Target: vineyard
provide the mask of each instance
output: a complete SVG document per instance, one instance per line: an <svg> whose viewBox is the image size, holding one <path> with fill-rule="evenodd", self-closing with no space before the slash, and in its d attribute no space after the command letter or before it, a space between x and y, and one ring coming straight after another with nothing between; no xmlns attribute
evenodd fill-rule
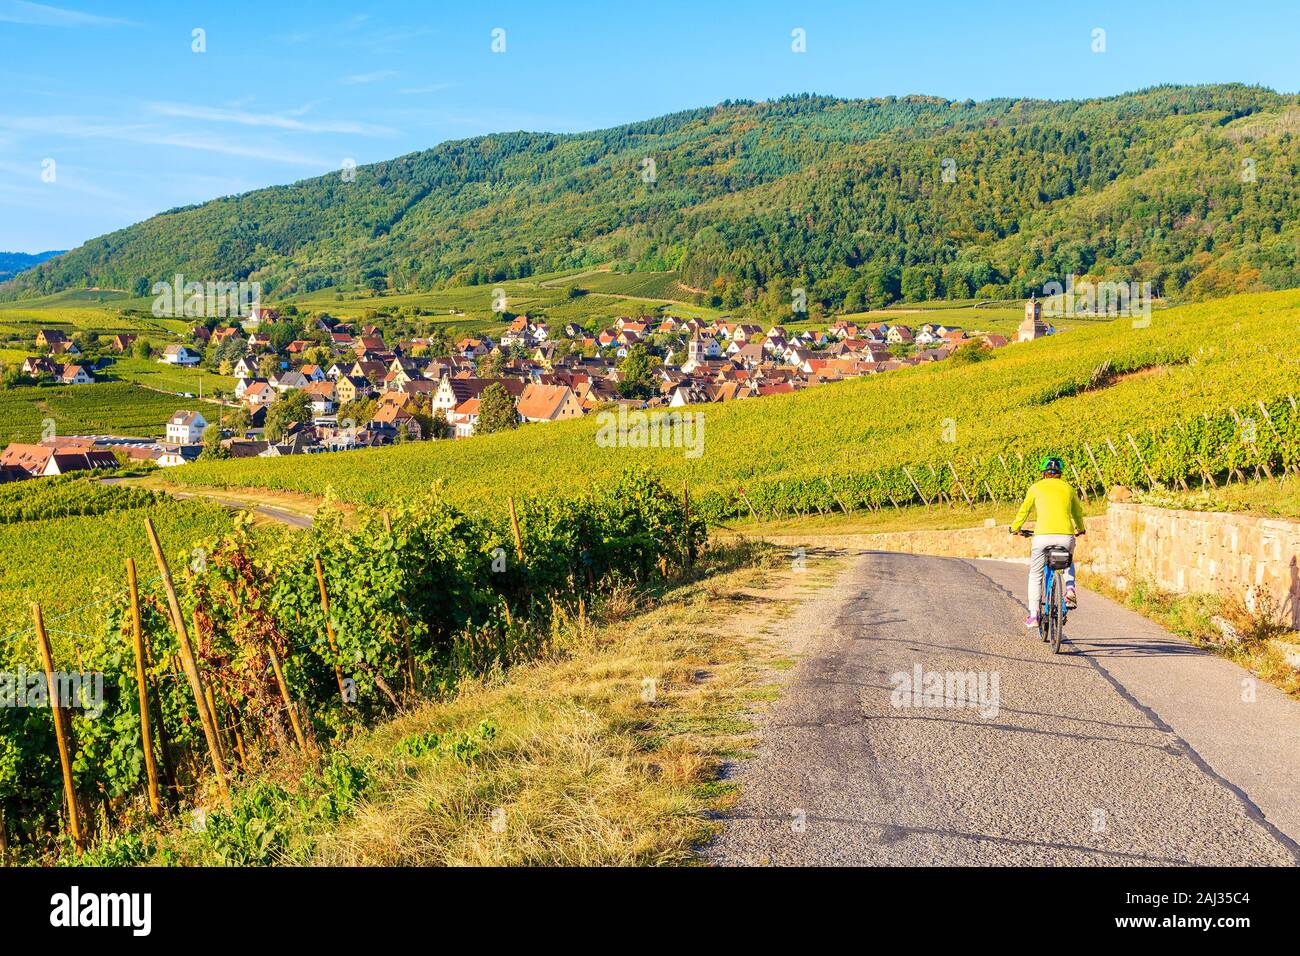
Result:
<svg viewBox="0 0 1300 956"><path fill-rule="evenodd" d="M177 396L164 394L123 382L107 382L90 385L34 386L0 390L0 446L12 441L31 442L39 440L52 428L60 435L91 434L112 434L128 436L156 436L162 433L167 419L179 408Z"/></svg>
<svg viewBox="0 0 1300 956"><path fill-rule="evenodd" d="M504 291L507 311L545 320L557 328L574 321L593 331L608 326L620 315L658 314L666 306L662 299L688 300L689 296L680 290L665 295L676 283L676 273L590 273L580 270L570 273L562 273L474 286L459 286L427 292L362 296L323 291L296 296L286 300L304 311L321 311L345 319L362 319L374 311L423 310L422 322L450 327L464 334L486 333L498 336L505 326L502 313L492 310L497 289ZM720 310L683 303L666 307L675 315L700 317L706 321L723 317ZM571 297L567 293L570 286L588 290L590 294Z"/></svg>
<svg viewBox="0 0 1300 956"><path fill-rule="evenodd" d="M40 600L48 613L65 615L65 630L80 632L97 626L96 609L69 614L71 610L94 602L104 591L120 584L124 559L129 556L143 562L152 556L147 542L138 534L142 517L149 516L164 537L188 556L187 541L197 543L231 528L231 514L219 505L149 496L141 490L100 486L82 479L48 478L0 486L0 509L6 517L0 525L0 639L31 625L31 602Z"/></svg>
<svg viewBox="0 0 1300 956"><path fill-rule="evenodd" d="M255 530L241 517L223 533L201 538L160 522L157 540L149 509L124 510L116 531L131 547L108 547L121 569L112 585L87 599L74 633L65 614L29 612L27 626L0 636L5 674L41 674L43 646L51 649L44 670L80 690L58 710L36 705L0 707L0 836L9 857L35 862L95 845L85 862L142 862L138 832L151 821L188 807L215 806L201 819L212 856L229 863L271 862L282 848L261 814L246 814L246 801L275 801L284 795L261 783L230 799L231 782L255 766L292 759L317 768L324 787L319 813L337 813L364 785L365 769L328 755L331 744L426 697L448 693L462 676L504 668L547 649L560 621L584 618L589 601L619 583L648 587L681 573L705 546L704 524L685 498L644 475L631 473L576 496L510 502L509 517L468 514L435 495L418 496L385 512L368 510L347 525L339 511L322 508L311 532ZM468 761L493 728L483 726L465 736L404 742L408 756L435 752ZM77 681L102 673L102 694ZM136 559L141 544L151 556Z"/></svg>
<svg viewBox="0 0 1300 956"><path fill-rule="evenodd" d="M36 521L73 516L88 516L147 507L156 503L158 499L153 493L142 489L99 484L73 475L55 476L37 482L0 485L0 524Z"/></svg>
<svg viewBox="0 0 1300 956"><path fill-rule="evenodd" d="M458 441L288 459L199 463L174 472L181 483L225 488L266 487L386 507L443 481L449 501L491 511L501 509L497 487L524 488L537 495L562 495L618 473L630 464L645 466L673 488L688 480L701 513L712 520L877 509L934 501L1017 500L1034 476L1038 459L1049 452L1066 457L1068 476L1089 494L1113 484L1176 486L1274 474L1300 464L1300 355L1295 348L1300 292L1238 297L1155 312L1146 328L1124 320L1080 323L1065 334L995 350L987 360L964 365L950 361L814 388L796 394L689 408L705 417L703 455L691 459L682 448L628 447L629 442L596 444L597 416Z"/></svg>

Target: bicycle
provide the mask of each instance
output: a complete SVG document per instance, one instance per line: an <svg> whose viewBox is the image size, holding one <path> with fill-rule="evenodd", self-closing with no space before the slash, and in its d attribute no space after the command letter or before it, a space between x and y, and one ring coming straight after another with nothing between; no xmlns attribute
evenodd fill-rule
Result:
<svg viewBox="0 0 1300 956"><path fill-rule="evenodd" d="M1053 654L1058 654L1064 637L1064 627L1068 617L1063 576L1057 572L1068 570L1074 558L1068 548L1053 545L1044 550L1045 565L1043 586L1040 591L1038 613L1038 629L1041 640L1050 644ZM1020 537L1033 538L1034 532L1023 529L1017 532Z"/></svg>

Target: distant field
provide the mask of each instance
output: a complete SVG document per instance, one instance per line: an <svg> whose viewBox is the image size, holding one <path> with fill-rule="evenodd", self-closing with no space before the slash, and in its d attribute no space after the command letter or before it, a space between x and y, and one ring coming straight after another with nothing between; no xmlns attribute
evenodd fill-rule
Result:
<svg viewBox="0 0 1300 956"><path fill-rule="evenodd" d="M187 392L212 397L218 389L227 393L233 392L237 380L231 376L223 376L202 368L182 368L161 363L151 359L140 359L133 357L118 357L116 362L103 373L109 377L159 390L174 392Z"/></svg>
<svg viewBox="0 0 1300 956"><path fill-rule="evenodd" d="M740 488L759 513L769 517L838 507L827 480L852 501L914 500L913 481L933 494L961 495L948 467L950 461L977 497L993 486L1005 500L1021 493L1042 453L1063 454L1082 479L1095 483L1094 470L1104 469L1108 483L1144 481L1146 467L1167 480L1196 475L1201 461L1220 474L1228 467L1245 467L1258 448L1295 459L1300 447L1298 430L1300 414L1285 404L1287 395L1300 395L1300 373L1293 333L1300 316L1300 291L1238 297L1158 312L1148 328L1135 328L1126 320L1084 323L1068 332L1032 343L1013 344L970 366L946 362L823 386L792 395L698 407L706 423L703 455L688 459L683 448L637 448L596 443L597 419L526 426L516 432L445 442L290 459L193 464L168 475L181 482L222 487L252 486L322 495L331 490L345 500L381 505L441 482L454 501L499 509L507 492L547 495L575 490L632 466L643 466L678 487L686 479L718 514L746 514ZM1234 423L1233 409L1253 420L1248 444ZM1266 421L1255 402L1272 402L1272 419ZM1142 459L1132 452L1126 434L1146 450Z"/></svg>
<svg viewBox="0 0 1300 956"><path fill-rule="evenodd" d="M93 331L104 337L126 332L141 335L159 344L165 344L186 331L193 322L183 319L158 319L149 314L151 299L125 299L124 294L64 292L54 296L15 302L0 302L0 341L32 340L41 328L58 329L70 336L78 332Z"/></svg>
<svg viewBox="0 0 1300 956"><path fill-rule="evenodd" d="M367 312L383 309L422 308L435 313L421 320L430 325L449 326L467 334L498 334L506 324L493 306L497 288L504 290L506 311L543 318L552 323L577 322L593 330L608 326L619 316L659 313L666 308L674 314L709 319L723 316L722 311L685 304L670 304L654 300L659 292L666 291L672 274L626 274L591 273L503 282L498 284L446 289L432 292L364 297L322 291L292 298L288 301L307 311L324 311L333 316L350 319L364 318ZM571 299L566 291L570 285L594 291Z"/></svg>
<svg viewBox="0 0 1300 956"><path fill-rule="evenodd" d="M1018 326L1024 319L1024 306L978 308L972 307L938 307L934 302L921 305L873 310L836 317L836 321L841 319L863 323L883 322L893 324L897 323L915 327L927 322L935 322L956 325L970 332L979 332L1013 337Z"/></svg>
<svg viewBox="0 0 1300 956"><path fill-rule="evenodd" d="M679 276L676 272L658 273L625 273L605 272L584 276L571 280L574 284L591 291L644 297L648 299L662 299L677 300L690 304L691 296L677 284Z"/></svg>
<svg viewBox="0 0 1300 956"><path fill-rule="evenodd" d="M0 391L0 446L12 441L31 442L42 439L49 421L59 435L108 433L131 436L162 436L166 420L187 401L193 405L195 401L162 394L124 382L110 382L80 386L26 387Z"/></svg>

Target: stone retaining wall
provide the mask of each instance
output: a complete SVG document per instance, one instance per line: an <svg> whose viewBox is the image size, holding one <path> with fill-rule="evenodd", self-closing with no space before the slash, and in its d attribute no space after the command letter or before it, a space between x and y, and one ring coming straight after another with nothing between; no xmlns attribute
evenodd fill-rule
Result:
<svg viewBox="0 0 1300 956"><path fill-rule="evenodd" d="M1081 566L1106 578L1122 589L1141 579L1172 593L1213 593L1243 597L1250 587L1262 585L1270 589L1292 627L1300 627L1300 522L1227 513L1172 510L1114 500L1104 515L1087 518L1087 533L1078 543L1076 557ZM1008 534L1004 526L959 529L888 532L852 535L784 535L768 537L776 543L810 547L844 547L946 556L1027 560L1028 541Z"/></svg>

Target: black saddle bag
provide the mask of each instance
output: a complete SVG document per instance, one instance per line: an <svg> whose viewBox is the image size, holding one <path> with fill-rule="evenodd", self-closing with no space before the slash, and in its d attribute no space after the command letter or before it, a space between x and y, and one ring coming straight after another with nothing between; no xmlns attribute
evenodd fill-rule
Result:
<svg viewBox="0 0 1300 956"><path fill-rule="evenodd" d="M1067 549L1060 546L1050 546L1043 551L1047 567L1055 571L1067 570L1072 562L1072 553Z"/></svg>

